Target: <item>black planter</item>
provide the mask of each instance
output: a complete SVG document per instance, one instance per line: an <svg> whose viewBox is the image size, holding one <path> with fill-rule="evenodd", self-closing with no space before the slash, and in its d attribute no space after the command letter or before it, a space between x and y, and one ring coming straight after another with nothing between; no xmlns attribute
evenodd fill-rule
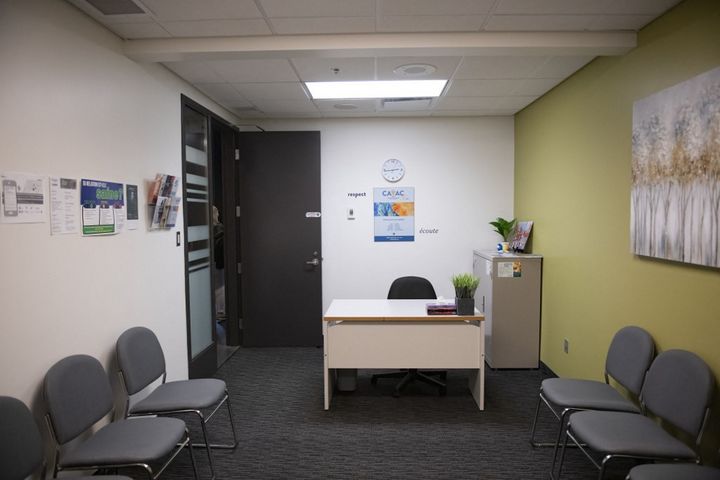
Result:
<svg viewBox="0 0 720 480"><path fill-rule="evenodd" d="M475 304L474 302L474 298L457 298L456 296L456 301L457 315L474 315L474 308Z"/></svg>

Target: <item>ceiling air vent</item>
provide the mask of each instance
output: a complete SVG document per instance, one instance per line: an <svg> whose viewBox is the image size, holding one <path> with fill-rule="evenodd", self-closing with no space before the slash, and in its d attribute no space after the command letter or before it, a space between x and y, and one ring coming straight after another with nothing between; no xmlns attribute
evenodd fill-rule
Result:
<svg viewBox="0 0 720 480"><path fill-rule="evenodd" d="M144 14L147 13L138 6L138 5L131 0L86 0L88 4L92 5L94 7L104 15L108 16L113 15Z"/></svg>
<svg viewBox="0 0 720 480"><path fill-rule="evenodd" d="M432 100L432 97L416 97L412 98L386 98L382 100L382 106L385 111L414 111L425 110L429 108Z"/></svg>

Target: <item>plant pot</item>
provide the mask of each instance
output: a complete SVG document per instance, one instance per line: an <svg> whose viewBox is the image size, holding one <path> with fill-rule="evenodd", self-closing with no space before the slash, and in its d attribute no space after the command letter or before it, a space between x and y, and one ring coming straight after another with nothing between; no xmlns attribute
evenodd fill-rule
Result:
<svg viewBox="0 0 720 480"><path fill-rule="evenodd" d="M474 298L456 298L456 303L457 315L474 315L474 307L475 305Z"/></svg>

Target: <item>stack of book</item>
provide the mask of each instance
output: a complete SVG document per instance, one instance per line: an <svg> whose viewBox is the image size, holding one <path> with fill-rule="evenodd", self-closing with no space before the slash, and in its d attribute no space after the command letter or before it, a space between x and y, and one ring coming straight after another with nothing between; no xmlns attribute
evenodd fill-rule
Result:
<svg viewBox="0 0 720 480"><path fill-rule="evenodd" d="M428 315L455 315L457 312L456 305L453 301L446 302L435 302L426 304L427 312Z"/></svg>

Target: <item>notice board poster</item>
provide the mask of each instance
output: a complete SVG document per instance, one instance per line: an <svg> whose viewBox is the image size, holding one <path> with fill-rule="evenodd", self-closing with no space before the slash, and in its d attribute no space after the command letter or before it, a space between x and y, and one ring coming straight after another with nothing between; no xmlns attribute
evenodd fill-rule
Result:
<svg viewBox="0 0 720 480"><path fill-rule="evenodd" d="M381 187L373 189L374 195L373 201L374 215L374 242L414 242L414 187L393 187L389 188Z"/></svg>
<svg viewBox="0 0 720 480"><path fill-rule="evenodd" d="M124 184L96 180L82 179L81 184L80 200L82 208L82 232L84 236L107 235L117 234L123 229L125 222Z"/></svg>

